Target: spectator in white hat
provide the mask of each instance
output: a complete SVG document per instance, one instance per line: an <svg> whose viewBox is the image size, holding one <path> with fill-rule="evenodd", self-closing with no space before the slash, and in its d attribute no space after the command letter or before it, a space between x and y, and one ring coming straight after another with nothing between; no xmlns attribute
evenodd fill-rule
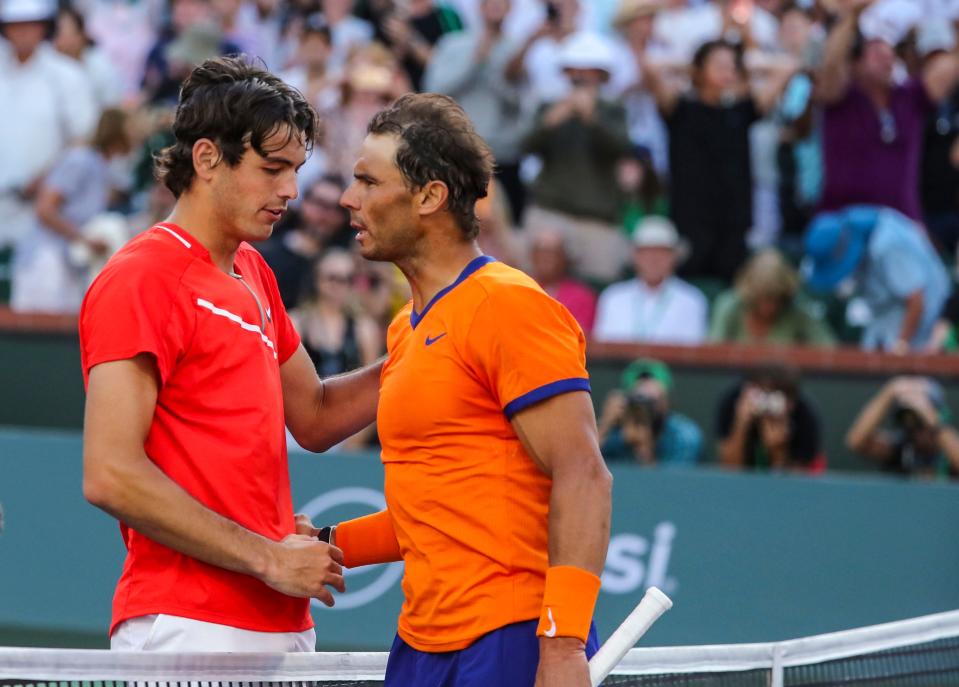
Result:
<svg viewBox="0 0 959 687"><path fill-rule="evenodd" d="M689 247L679 236L675 227L669 219L654 216L645 218L638 226L633 237L633 253L636 278L613 284L604 290L600 295L593 334L594 340L612 342L638 342L693 345L701 343L706 335L708 309L707 299L700 290L675 276L676 268L688 253Z"/></svg>
<svg viewBox="0 0 959 687"><path fill-rule="evenodd" d="M56 4L51 0L0 0L0 103L0 198L0 251L8 261L13 244L34 225L33 202L42 177L69 143L85 139L91 133L98 114L91 84L79 66L54 50L46 40L52 33Z"/></svg>
<svg viewBox="0 0 959 687"><path fill-rule="evenodd" d="M623 195L618 187L616 176L617 163L631 151L624 108L618 103L609 101L601 96L601 88L609 80L613 61L613 54L608 39L593 33L576 33L564 42L561 63L572 87L569 94L558 102L542 108L531 131L525 141L525 152L537 155L542 162L542 168L531 189L534 205L527 210L525 224L527 230L550 228L563 232L569 242L582 276L592 280L608 282L618 277L625 263L626 239L616 227L622 209Z"/></svg>

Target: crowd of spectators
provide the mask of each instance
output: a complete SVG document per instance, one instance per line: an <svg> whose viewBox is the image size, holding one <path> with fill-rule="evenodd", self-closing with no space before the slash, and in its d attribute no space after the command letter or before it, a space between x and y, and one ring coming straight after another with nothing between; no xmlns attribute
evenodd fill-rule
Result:
<svg viewBox="0 0 959 687"><path fill-rule="evenodd" d="M959 307L952 279L959 240L959 1L939 0L0 0L0 299L18 311L75 312L96 267L126 238L164 218L175 199L152 179L152 156L171 141L169 128L181 81L193 66L214 55L242 53L263 63L305 94L323 117L325 134L300 174L300 195L261 250L277 275L282 295L321 373L334 374L382 354L385 328L408 294L393 268L356 259L347 216L338 204L371 115L410 89L445 92L461 103L497 157L496 179L479 210L483 251L528 271L573 314L593 341L694 345L709 342L828 346L844 343L909 355L956 350ZM727 466L817 467L821 462L816 415L793 375L779 370L746 380L721 403L718 454ZM692 422L670 409L671 377L648 364L606 406L600 427L612 454L651 463L658 451L666 462L695 463L704 440ZM894 451L862 429L849 442L867 455ZM658 417L653 435L638 427L636 417Z"/></svg>

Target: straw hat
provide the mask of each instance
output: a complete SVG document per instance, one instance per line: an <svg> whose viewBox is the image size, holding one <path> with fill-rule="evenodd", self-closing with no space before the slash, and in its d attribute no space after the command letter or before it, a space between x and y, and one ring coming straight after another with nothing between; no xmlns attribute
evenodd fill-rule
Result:
<svg viewBox="0 0 959 687"><path fill-rule="evenodd" d="M653 15L664 9L664 4L663 0L621 0L613 21L615 27L620 28L637 18Z"/></svg>

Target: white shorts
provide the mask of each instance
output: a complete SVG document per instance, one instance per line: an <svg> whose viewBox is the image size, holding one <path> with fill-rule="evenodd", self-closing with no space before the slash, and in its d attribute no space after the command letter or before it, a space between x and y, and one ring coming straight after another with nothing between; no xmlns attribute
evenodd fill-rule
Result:
<svg viewBox="0 0 959 687"><path fill-rule="evenodd" d="M313 628L300 632L262 632L248 630L171 615L161 614L137 617L122 622L115 630L111 638L111 651L205 652L315 652L316 635Z"/></svg>

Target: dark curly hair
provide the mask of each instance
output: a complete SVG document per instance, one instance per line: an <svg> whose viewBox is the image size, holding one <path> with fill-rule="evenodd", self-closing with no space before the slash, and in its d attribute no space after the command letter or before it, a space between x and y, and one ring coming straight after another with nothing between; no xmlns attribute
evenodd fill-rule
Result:
<svg viewBox="0 0 959 687"><path fill-rule="evenodd" d="M447 186L449 194L447 208L468 240L475 238L479 230L479 222L475 213L475 201L486 196L494 165L494 158L488 145L476 132L471 121L461 107L451 97L431 93L406 94L373 117L367 132L374 135L395 135L400 139L395 161L409 188L415 190L421 188L431 181L441 181Z"/></svg>
<svg viewBox="0 0 959 687"><path fill-rule="evenodd" d="M220 148L224 161L232 167L238 164L248 146L264 157L270 152L263 147L266 141L285 128L289 136L279 147L285 146L293 136L301 136L309 151L321 132L318 114L300 93L269 72L248 62L241 56L211 58L194 69L183 84L172 130L176 142L155 155L156 179L164 183L177 198L191 186L195 175L192 157L193 146L198 139L209 138Z"/></svg>

